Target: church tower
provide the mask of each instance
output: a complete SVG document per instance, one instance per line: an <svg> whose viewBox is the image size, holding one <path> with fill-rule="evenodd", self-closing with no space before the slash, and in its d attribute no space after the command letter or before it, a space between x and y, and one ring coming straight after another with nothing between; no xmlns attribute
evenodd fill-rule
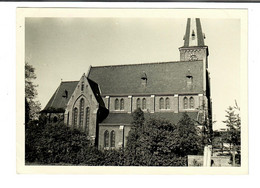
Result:
<svg viewBox="0 0 260 188"><path fill-rule="evenodd" d="M206 68L208 67L208 63L207 58L209 54L208 51L208 46L206 46L204 42L205 36L205 35L202 31L201 23L199 18L188 18L187 21L186 30L185 34L183 38L184 42L183 46L179 48L180 54L180 61L191 61L202 60L205 62Z"/></svg>
<svg viewBox="0 0 260 188"><path fill-rule="evenodd" d="M209 53L208 46L205 45L204 39L206 38L204 32L203 34L201 23L199 18L188 18L187 21L186 30L185 34L183 38L184 42L183 46L179 48L180 54L180 61L186 61L184 62L190 61L191 64L194 61L203 61L203 92L202 96L204 103L203 101L204 106L200 109L204 112L204 117L208 120L209 126L209 131L211 135L212 133L212 118L211 120L212 114L211 94L210 91L210 77L208 69L208 57Z"/></svg>

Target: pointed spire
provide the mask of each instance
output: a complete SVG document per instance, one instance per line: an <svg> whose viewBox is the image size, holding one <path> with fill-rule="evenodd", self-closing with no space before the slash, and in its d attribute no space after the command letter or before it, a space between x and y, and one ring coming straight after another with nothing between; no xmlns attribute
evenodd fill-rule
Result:
<svg viewBox="0 0 260 188"><path fill-rule="evenodd" d="M184 36L184 45L183 47L200 46L204 46L204 43L205 35L202 31L201 23L199 18L189 18L187 19L186 32Z"/></svg>

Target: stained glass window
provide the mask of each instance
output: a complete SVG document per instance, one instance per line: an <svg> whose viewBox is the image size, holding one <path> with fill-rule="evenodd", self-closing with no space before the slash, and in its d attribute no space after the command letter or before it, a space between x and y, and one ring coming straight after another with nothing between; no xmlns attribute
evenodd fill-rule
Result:
<svg viewBox="0 0 260 188"><path fill-rule="evenodd" d="M142 109L146 109L146 99L144 97L142 100Z"/></svg>
<svg viewBox="0 0 260 188"><path fill-rule="evenodd" d="M86 109L86 116L85 129L86 134L88 131L89 124L90 120L90 109L88 106Z"/></svg>
<svg viewBox="0 0 260 188"><path fill-rule="evenodd" d="M164 109L164 99L162 98L160 98L159 103L159 109Z"/></svg>
<svg viewBox="0 0 260 188"><path fill-rule="evenodd" d="M190 108L193 109L194 107L194 98L192 97L190 97L189 101L190 99Z"/></svg>
<svg viewBox="0 0 260 188"><path fill-rule="evenodd" d="M188 109L188 101L187 97L184 97L183 101L184 109Z"/></svg>
<svg viewBox="0 0 260 188"><path fill-rule="evenodd" d="M170 109L170 100L167 96L166 101L166 109Z"/></svg>
<svg viewBox="0 0 260 188"><path fill-rule="evenodd" d="M83 127L83 123L84 113L84 100L83 97L80 101L80 119L79 126L82 127Z"/></svg>
<svg viewBox="0 0 260 188"><path fill-rule="evenodd" d="M124 99L121 99L120 102L120 110L124 110Z"/></svg>
<svg viewBox="0 0 260 188"><path fill-rule="evenodd" d="M141 101L139 97L137 100L137 109L140 108L141 108Z"/></svg>
<svg viewBox="0 0 260 188"><path fill-rule="evenodd" d="M107 129L104 133L104 145L105 149L107 147L109 147L109 133Z"/></svg>
<svg viewBox="0 0 260 188"><path fill-rule="evenodd" d="M113 131L115 130L111 131L111 136L110 145L111 147L115 147L115 131Z"/></svg>
<svg viewBox="0 0 260 188"><path fill-rule="evenodd" d="M75 106L73 113L73 126L77 126L77 120L78 114L78 110Z"/></svg>
<svg viewBox="0 0 260 188"><path fill-rule="evenodd" d="M119 100L117 99L115 99L115 110L119 110Z"/></svg>

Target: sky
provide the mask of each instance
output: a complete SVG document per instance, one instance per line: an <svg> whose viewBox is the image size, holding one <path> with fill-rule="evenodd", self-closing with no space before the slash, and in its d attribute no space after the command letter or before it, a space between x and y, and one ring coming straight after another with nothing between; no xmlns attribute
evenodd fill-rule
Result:
<svg viewBox="0 0 260 188"><path fill-rule="evenodd" d="M35 83L39 85L37 88L38 94L38 99L43 109L59 85L61 80L66 81L79 80L83 73L87 73L90 66L146 63L170 61L179 61L180 57L178 48L183 46L183 37L185 33L187 18L142 18L98 17L76 18L29 18L27 17L25 21L25 60L35 68L37 77ZM223 120L225 120L226 109L235 104L235 99L240 105L240 58L241 42L240 19L209 19L201 18L202 29L206 36L205 44L209 46L209 69L211 81L211 90L213 109L213 120L218 121L213 125L213 129L224 128Z"/></svg>

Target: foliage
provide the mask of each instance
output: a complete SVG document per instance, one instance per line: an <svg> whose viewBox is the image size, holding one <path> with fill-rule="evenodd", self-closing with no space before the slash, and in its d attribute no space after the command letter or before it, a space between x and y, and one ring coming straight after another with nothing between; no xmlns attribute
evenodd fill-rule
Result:
<svg viewBox="0 0 260 188"><path fill-rule="evenodd" d="M99 150L91 144L86 134L78 130L66 126L62 123L50 124L45 125L45 117L41 117L39 122L34 121L30 121L25 130L25 156L26 164L30 164L67 165L109 166L187 166L187 154L197 154L200 149L200 140L194 123L186 113L177 125L174 125L165 120L155 119L151 118L147 120L144 119L144 114L139 108L133 115L133 125L129 133L127 145L125 149L115 150Z"/></svg>
<svg viewBox="0 0 260 188"><path fill-rule="evenodd" d="M25 124L27 125L30 119L30 113L29 115L30 109L29 102L28 104L26 97L25 100Z"/></svg>
<svg viewBox="0 0 260 188"><path fill-rule="evenodd" d="M93 156L95 153L92 147L86 147L91 145L85 134L75 129L71 129L62 124L55 124L39 125L32 123L26 127L25 148L25 158L26 162L34 162L42 164L64 163L75 164L79 164L85 162L89 162L91 166L91 164L95 164L95 160L98 160L98 154L96 159L94 160L83 154L91 152Z"/></svg>
<svg viewBox="0 0 260 188"><path fill-rule="evenodd" d="M102 160L101 160L99 165L108 166L124 166L125 164L125 154L123 149L118 149L120 150L108 150L100 151L103 155L103 156Z"/></svg>
<svg viewBox="0 0 260 188"><path fill-rule="evenodd" d="M140 160L138 156L138 148L140 148L140 144L139 140L143 130L144 124L144 115L143 111L139 108L136 110L135 110L132 116L133 116L133 120L131 130L130 130L127 138L126 153L126 165L132 165L137 164Z"/></svg>
<svg viewBox="0 0 260 188"><path fill-rule="evenodd" d="M202 141L204 138L199 135L199 130L196 126L194 121L189 117L187 113L184 113L182 119L178 122L175 137L176 153L181 156L190 155L196 155L203 152L203 149L204 145Z"/></svg>
<svg viewBox="0 0 260 188"><path fill-rule="evenodd" d="M25 98L29 105L29 108L24 109L26 110L25 112L29 114L29 120L33 120L38 119L40 109L41 109L39 101L36 101L35 99L37 95L38 94L36 89L37 85L33 84L33 80L37 79L36 78L35 69L32 65L29 65L26 61L25 66ZM28 111L29 109L29 113Z"/></svg>
<svg viewBox="0 0 260 188"><path fill-rule="evenodd" d="M125 152L125 165L144 166L187 166L187 155L192 154L198 154L202 147L201 144L201 139L198 134L196 127L194 123L185 112L184 116L176 126L167 121L163 120L156 119L152 119L144 120L143 114L139 109L135 111L133 117L134 117L133 126L129 133L127 140L127 144Z"/></svg>
<svg viewBox="0 0 260 188"><path fill-rule="evenodd" d="M233 155L235 155L235 159L237 164L240 164L241 160L240 152L241 142L241 126L240 109L237 104L236 102L235 105L236 106L231 107L230 105L226 111L226 113L227 113L225 117L227 118L224 122L228 128L227 134L223 138L223 140L226 140L230 145L230 151L231 149L233 153L238 153ZM233 157L232 160L233 162Z"/></svg>
<svg viewBox="0 0 260 188"><path fill-rule="evenodd" d="M64 113L65 111L65 109L64 108L60 108L48 107L48 108L42 111L43 112L57 113Z"/></svg>
<svg viewBox="0 0 260 188"><path fill-rule="evenodd" d="M86 134L76 129L72 129L60 123L54 124L49 124L45 125L40 123L38 124L34 121L30 121L29 125L26 126L25 134L25 158L26 164L57 165L77 165L100 166L122 166L124 161L124 155L123 151L119 150L100 151L96 147L92 146Z"/></svg>
<svg viewBox="0 0 260 188"><path fill-rule="evenodd" d="M225 113L227 113L225 117L227 118L224 122L228 128L228 137L227 139L230 144L234 146L240 146L241 142L241 138L240 140L241 134L241 120L240 116L239 111L240 110L238 106L237 105L233 107L229 106ZM236 112L237 111L239 112Z"/></svg>

